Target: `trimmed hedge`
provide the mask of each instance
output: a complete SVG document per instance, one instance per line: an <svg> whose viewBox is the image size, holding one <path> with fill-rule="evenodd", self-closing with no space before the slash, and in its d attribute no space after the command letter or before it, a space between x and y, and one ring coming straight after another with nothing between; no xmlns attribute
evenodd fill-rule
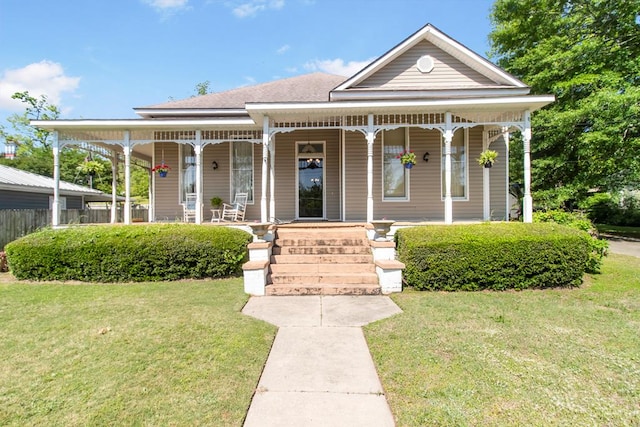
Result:
<svg viewBox="0 0 640 427"><path fill-rule="evenodd" d="M63 229L44 229L10 243L5 247L10 270L17 279L44 280L76 280L94 282L164 281L191 278L219 278L237 274L248 257L246 245L252 240L252 235L236 228L201 226L185 224L149 224L151 225L74 227Z"/></svg>
<svg viewBox="0 0 640 427"><path fill-rule="evenodd" d="M495 290L580 286L589 258L591 237L587 233L554 223L533 224L511 223L485 223L476 225L426 226L399 229L396 234L399 259L405 264L404 277L407 285L422 290L471 291L488 289Z"/></svg>

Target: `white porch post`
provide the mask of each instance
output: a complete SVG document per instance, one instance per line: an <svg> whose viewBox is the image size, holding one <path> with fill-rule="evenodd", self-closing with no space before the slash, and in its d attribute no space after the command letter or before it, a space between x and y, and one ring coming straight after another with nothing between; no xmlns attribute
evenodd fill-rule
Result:
<svg viewBox="0 0 640 427"><path fill-rule="evenodd" d="M530 111L526 110L524 114L523 147L524 145L524 187L523 210L523 222L528 223L532 223L532 213L533 209L532 204L532 199L530 187L531 185L531 164L530 153L531 131Z"/></svg>
<svg viewBox="0 0 640 427"><path fill-rule="evenodd" d="M506 149L505 153L506 175L506 208L505 221L510 221L510 212L511 208L510 197L510 182L509 178L510 174L509 169L509 155L510 135L508 127L503 127L503 138L505 145Z"/></svg>
<svg viewBox="0 0 640 427"><path fill-rule="evenodd" d="M489 173L490 169L483 167L483 219L488 222L491 218L490 209L490 175ZM488 132L484 129L483 134L483 150L487 150L489 146L488 137Z"/></svg>
<svg viewBox="0 0 640 427"><path fill-rule="evenodd" d="M269 222L275 222L276 215L275 206L275 134L274 137L270 138L269 153L270 158L269 177L269 194L270 198L269 205Z"/></svg>
<svg viewBox="0 0 640 427"><path fill-rule="evenodd" d="M52 135L53 137L53 156L54 166L53 175L54 181L53 196L52 211L52 226L54 227L59 226L60 222L60 154L59 135L57 131L54 131Z"/></svg>
<svg viewBox="0 0 640 427"><path fill-rule="evenodd" d="M452 224L453 222L451 182L451 144L453 137L452 120L452 116L450 112L446 112L445 115L444 149L445 155L445 198L444 202L445 214L445 224Z"/></svg>
<svg viewBox="0 0 640 427"><path fill-rule="evenodd" d="M196 138L194 148L196 167L196 180L195 184L196 196L196 201L195 224L202 224L203 208L203 199L202 176L202 153L203 149L202 145L201 130L196 130Z"/></svg>
<svg viewBox="0 0 640 427"><path fill-rule="evenodd" d="M267 202L268 174L269 164L268 160L269 150L269 116L263 116L263 139L262 172L261 195L261 222L268 222Z"/></svg>
<svg viewBox="0 0 640 427"><path fill-rule="evenodd" d="M125 195L124 218L124 224L131 224L131 172L131 154L132 150L130 138L130 131L125 131L124 136L124 141L123 150L125 162Z"/></svg>
<svg viewBox="0 0 640 427"><path fill-rule="evenodd" d="M110 219L110 223L113 224L117 223L117 183L118 161L118 154L116 150L112 150L112 196L111 215Z"/></svg>
<svg viewBox="0 0 640 427"><path fill-rule="evenodd" d="M148 196L149 201L148 210L148 222L155 222L155 195L154 180L153 173L150 169L148 172L148 187L149 185Z"/></svg>
<svg viewBox="0 0 640 427"><path fill-rule="evenodd" d="M368 223L372 222L374 217L373 208L373 149L375 138L374 123L373 114L368 114L368 125L366 138L367 142L367 221Z"/></svg>

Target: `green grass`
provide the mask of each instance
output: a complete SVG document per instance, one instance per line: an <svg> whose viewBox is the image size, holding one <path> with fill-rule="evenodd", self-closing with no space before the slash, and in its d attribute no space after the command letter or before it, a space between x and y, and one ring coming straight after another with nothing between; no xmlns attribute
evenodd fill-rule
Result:
<svg viewBox="0 0 640 427"><path fill-rule="evenodd" d="M398 426L453 425L457 426L584 425L640 425L640 267L637 258L612 255L605 260L602 275L588 276L582 288L501 292L457 293L405 291L392 297L405 313L365 327L365 332L382 382Z"/></svg>
<svg viewBox="0 0 640 427"><path fill-rule="evenodd" d="M193 425L240 426L243 421L275 334L275 328L242 315L240 311L248 297L243 293L241 279L117 285L28 284L0 283L0 426L44 425L48 426L109 425Z"/></svg>
<svg viewBox="0 0 640 427"><path fill-rule="evenodd" d="M597 224L596 227L599 233L603 233L626 237L633 237L640 238L640 227L617 226L611 225L601 224Z"/></svg>

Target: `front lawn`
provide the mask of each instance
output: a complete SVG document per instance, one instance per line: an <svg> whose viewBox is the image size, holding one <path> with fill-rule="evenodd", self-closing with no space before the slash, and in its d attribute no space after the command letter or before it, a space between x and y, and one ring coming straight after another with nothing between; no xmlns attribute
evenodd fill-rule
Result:
<svg viewBox="0 0 640 427"><path fill-rule="evenodd" d="M211 281L189 281L166 283L115 285L31 284L0 283L0 426L45 425L50 426L99 425L195 425L238 426L242 424L276 332L274 327L242 315L240 311L248 297L243 293L242 278Z"/></svg>
<svg viewBox="0 0 640 427"><path fill-rule="evenodd" d="M452 425L460 426L581 425L640 425L640 273L640 264L636 258L613 255L605 259L601 275L588 276L581 288L494 292L417 292L408 290L392 297L405 313L365 327L367 339L390 405L399 426Z"/></svg>

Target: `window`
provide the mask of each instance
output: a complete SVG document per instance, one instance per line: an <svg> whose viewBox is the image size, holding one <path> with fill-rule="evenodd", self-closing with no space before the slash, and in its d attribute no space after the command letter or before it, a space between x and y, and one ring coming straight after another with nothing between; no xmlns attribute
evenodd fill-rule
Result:
<svg viewBox="0 0 640 427"><path fill-rule="evenodd" d="M188 144L182 144L181 147L181 202L185 202L187 193L196 193L196 164L194 147Z"/></svg>
<svg viewBox="0 0 640 427"><path fill-rule="evenodd" d="M453 200L467 200L467 175L468 161L467 150L468 130L464 129L454 133L451 145L451 192ZM442 160L441 164L442 178L442 197L445 198L445 188L446 180L445 161L444 142L442 145Z"/></svg>
<svg viewBox="0 0 640 427"><path fill-rule="evenodd" d="M244 192L248 193L248 202L253 204L253 147L252 143L245 141L233 141L231 144L232 169L231 171L232 175L231 180L232 183L231 194L232 199L237 192Z"/></svg>
<svg viewBox="0 0 640 427"><path fill-rule="evenodd" d="M383 136L383 200L408 200L407 187L408 173L398 157L403 153L406 148L406 133L404 127L399 129L384 131Z"/></svg>

